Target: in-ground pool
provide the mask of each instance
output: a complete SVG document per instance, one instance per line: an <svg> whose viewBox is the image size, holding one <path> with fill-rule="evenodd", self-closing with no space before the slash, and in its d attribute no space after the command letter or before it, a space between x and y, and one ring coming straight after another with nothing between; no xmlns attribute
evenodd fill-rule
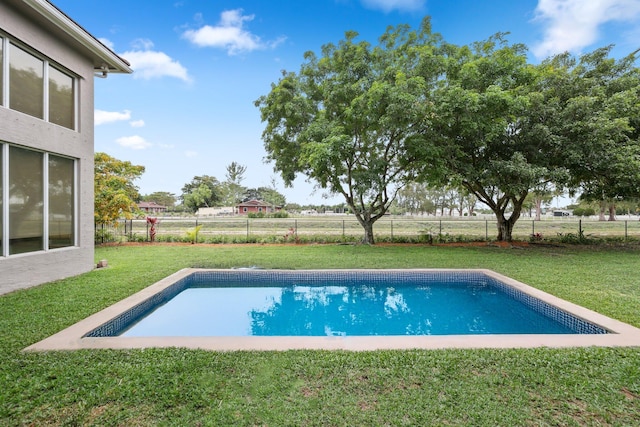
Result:
<svg viewBox="0 0 640 427"><path fill-rule="evenodd" d="M185 269L33 346L29 350L92 348L188 347L221 350L248 349L290 349L294 348L357 349L469 347L601 346L640 345L640 330L570 303L488 270L312 270L296 271L249 269L221 270Z"/></svg>
<svg viewBox="0 0 640 427"><path fill-rule="evenodd" d="M88 336L119 336L134 337L157 336L356 336L504 334L545 334L608 333L605 329L560 312L552 307L505 287L501 282L480 273L455 272L337 272L318 274L291 272L249 272L236 270L228 273L208 274L192 274L166 296L166 301L150 308L137 319L125 322L115 321L91 332Z"/></svg>

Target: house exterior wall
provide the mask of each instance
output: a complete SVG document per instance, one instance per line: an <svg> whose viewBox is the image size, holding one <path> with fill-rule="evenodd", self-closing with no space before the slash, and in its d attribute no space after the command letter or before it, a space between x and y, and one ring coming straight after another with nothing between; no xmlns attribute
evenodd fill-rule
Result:
<svg viewBox="0 0 640 427"><path fill-rule="evenodd" d="M54 33L47 31L4 2L0 2L0 29L12 39L24 44L77 75L77 130L71 130L10 109L6 106L0 106L0 142L30 148L77 159L76 191L77 246L66 248L0 257L0 294L86 272L94 268L93 213L94 188L93 181L94 174L93 117L94 74L92 60L77 51L71 50Z"/></svg>
<svg viewBox="0 0 640 427"><path fill-rule="evenodd" d="M238 213L242 215L246 215L250 213L259 213L261 212L265 214L275 212L270 206L266 205L243 204L237 206Z"/></svg>

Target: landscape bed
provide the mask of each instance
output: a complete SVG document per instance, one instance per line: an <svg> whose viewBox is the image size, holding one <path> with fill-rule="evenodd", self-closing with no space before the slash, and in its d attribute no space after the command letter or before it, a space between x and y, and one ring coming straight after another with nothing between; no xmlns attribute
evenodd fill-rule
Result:
<svg viewBox="0 0 640 427"><path fill-rule="evenodd" d="M543 347L640 346L640 329L607 317L571 303L489 270L481 269L464 270L442 269L364 270L246 270L200 269L187 268L180 271L56 334L27 348L26 350L67 350L101 348L117 349L159 347L178 347L225 351L236 350L340 349L349 350L463 348L522 348ZM392 277L408 278L417 276L425 279L454 277L489 281L511 297L551 318L571 327L575 333L563 334L537 334L430 335L304 336L290 335L268 336L149 336L131 337L118 335L133 323L170 299L195 282L206 280L223 282L230 281L280 280L323 281L337 277L348 279L367 277L374 281Z"/></svg>

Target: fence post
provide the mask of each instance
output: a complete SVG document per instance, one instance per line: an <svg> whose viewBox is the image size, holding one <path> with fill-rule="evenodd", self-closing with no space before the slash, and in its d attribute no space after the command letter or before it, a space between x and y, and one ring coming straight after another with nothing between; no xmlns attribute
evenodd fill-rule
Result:
<svg viewBox="0 0 640 427"><path fill-rule="evenodd" d="M488 220L485 220L485 241L488 241Z"/></svg>
<svg viewBox="0 0 640 427"><path fill-rule="evenodd" d="M133 236L133 219L130 219L129 222L130 222L129 231L129 240L132 240Z"/></svg>
<svg viewBox="0 0 640 427"><path fill-rule="evenodd" d="M344 240L345 237L345 221L343 218L342 223L342 236Z"/></svg>
<svg viewBox="0 0 640 427"><path fill-rule="evenodd" d="M628 235L628 222L629 221L625 220L625 241L627 241Z"/></svg>
<svg viewBox="0 0 640 427"><path fill-rule="evenodd" d="M196 217L195 224L195 230L194 243L198 243L198 220Z"/></svg>
<svg viewBox="0 0 640 427"><path fill-rule="evenodd" d="M247 218L246 227L246 234L247 244L249 240L249 233L250 235L249 227L250 229L249 224L249 218Z"/></svg>
<svg viewBox="0 0 640 427"><path fill-rule="evenodd" d="M298 234L297 220L296 218L294 221L294 232L296 239Z"/></svg>
<svg viewBox="0 0 640 427"><path fill-rule="evenodd" d="M535 220L532 220L532 238L534 238L535 234Z"/></svg>
<svg viewBox="0 0 640 427"><path fill-rule="evenodd" d="M146 231L147 241L150 241L149 230L149 223L150 222L146 221Z"/></svg>
<svg viewBox="0 0 640 427"><path fill-rule="evenodd" d="M393 220L390 221L391 235L391 242L393 243L394 238L393 231Z"/></svg>
<svg viewBox="0 0 640 427"><path fill-rule="evenodd" d="M442 234L442 220L439 220L439 237L441 240Z"/></svg>

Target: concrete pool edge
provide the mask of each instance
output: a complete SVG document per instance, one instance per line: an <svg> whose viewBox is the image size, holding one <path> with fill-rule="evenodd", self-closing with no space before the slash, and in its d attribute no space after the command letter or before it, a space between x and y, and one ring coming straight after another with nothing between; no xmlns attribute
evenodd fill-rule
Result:
<svg viewBox="0 0 640 427"><path fill-rule="evenodd" d="M584 347L596 346L601 347L640 346L640 329L564 300L488 269L368 269L360 271L392 271L465 272L479 272L502 282L586 321L598 325L612 333L604 334L534 335L453 335L423 336L386 336L308 337L289 336L267 337L104 337L83 337L99 326L195 272L229 271L225 269L201 269L187 268L179 271L118 302L55 334L24 349L26 351L73 350L88 349L131 349L175 347L221 351L252 350L271 350L278 351L304 349L361 351L366 350L401 349L487 348ZM348 270L303 270L307 272L327 272Z"/></svg>

